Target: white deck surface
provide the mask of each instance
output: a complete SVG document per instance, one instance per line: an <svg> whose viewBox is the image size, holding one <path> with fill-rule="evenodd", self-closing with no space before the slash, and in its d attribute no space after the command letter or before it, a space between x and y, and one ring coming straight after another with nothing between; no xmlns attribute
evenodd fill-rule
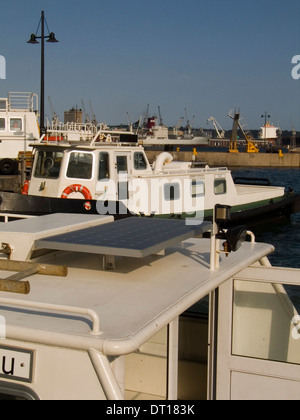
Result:
<svg viewBox="0 0 300 420"><path fill-rule="evenodd" d="M58 277L35 275L28 278L31 286L30 295L22 295L0 292L0 314L6 318L8 338L80 349L94 348L108 355L117 355L131 352L138 348L145 340L223 282L244 268L273 251L272 245L245 243L239 251L226 257L222 253L220 267L217 271L211 271L209 267L210 240L192 238L167 249L164 255L151 255L144 259L117 257L116 271L103 271L101 259L98 255L64 252L56 253L55 257L48 257L44 262L50 264L63 264L69 267L68 277ZM25 308L15 306L15 301L40 302L74 307L75 315L48 310ZM92 309L100 318L100 334L96 335L91 334L92 322L88 316L76 314L76 307ZM0 277L5 278L12 273L2 272Z"/></svg>

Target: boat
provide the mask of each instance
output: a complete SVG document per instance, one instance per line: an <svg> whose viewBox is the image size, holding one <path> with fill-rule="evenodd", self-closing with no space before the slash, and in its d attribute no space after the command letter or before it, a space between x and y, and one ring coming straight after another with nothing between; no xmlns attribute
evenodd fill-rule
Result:
<svg viewBox="0 0 300 420"><path fill-rule="evenodd" d="M143 146L137 144L136 136L132 132L100 129L91 142L86 141L80 142L54 141L44 138L38 143L33 144L35 154L30 181L25 181L22 194L0 191L0 213L36 215L60 212L100 214L108 214L121 218L133 215L153 217L170 217L183 218L189 223L200 223L204 219L211 219L216 204L231 206L231 224L252 221L261 222L265 218L286 216L299 210L299 197L292 191L287 191L282 187L276 187L268 185L256 185L252 179L240 184L234 181L230 170L225 167L212 168L207 166L198 168L195 162L178 162L173 160L173 154L166 152L160 153L153 164L150 164Z"/></svg>
<svg viewBox="0 0 300 420"><path fill-rule="evenodd" d="M40 140L40 134L38 124L38 98L36 94L27 92L9 92L6 98L0 98L0 174L5 175L11 175L16 173L18 159L25 158L25 163L31 159L32 146L29 145Z"/></svg>
<svg viewBox="0 0 300 420"><path fill-rule="evenodd" d="M29 173L31 168L34 150L32 144L40 142L41 140L38 118L39 117L38 102L38 95L32 92L9 92L6 98L0 98L0 175L7 175L17 174L19 169ZM69 121L64 123L59 120L55 113L52 121L46 120L46 133L42 138L47 141L91 141L100 128L104 130L108 128L105 123L98 124L91 121L86 123L74 122Z"/></svg>
<svg viewBox="0 0 300 420"><path fill-rule="evenodd" d="M187 132L182 132L175 128L170 132L169 128L161 123L159 125L157 122L157 116L152 117L148 118L145 127L141 129L138 133L139 143L145 147L159 146L168 147L178 147L187 146L191 147L204 146L208 146L211 136L208 136L204 131L198 130L197 132L193 132L190 126Z"/></svg>
<svg viewBox="0 0 300 420"><path fill-rule="evenodd" d="M268 121L261 127L260 126L259 138L270 145L276 145L277 142L279 138L278 133L280 132L280 128L275 126Z"/></svg>
<svg viewBox="0 0 300 420"><path fill-rule="evenodd" d="M122 414L126 403L127 413L137 416L140 412L154 414L179 413L200 414L198 400L300 400L300 316L284 289L284 285L300 286L300 269L272 267L267 256L275 250L272 245L256 242L254 235L242 227L224 230L219 226L227 209L220 206L216 210L213 223L205 222L198 226L188 226L181 220L132 217L116 221L112 216L94 215L54 214L0 223L1 250L0 267L0 400L107 400L98 410L107 414Z"/></svg>

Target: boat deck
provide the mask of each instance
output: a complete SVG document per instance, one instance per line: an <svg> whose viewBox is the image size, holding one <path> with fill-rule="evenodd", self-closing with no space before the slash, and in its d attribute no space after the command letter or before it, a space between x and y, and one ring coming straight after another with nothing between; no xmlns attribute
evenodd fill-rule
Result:
<svg viewBox="0 0 300 420"><path fill-rule="evenodd" d="M252 194L259 193L257 194L265 193L266 189L266 187L265 186L253 185L249 185L235 184L235 185L238 195L248 194ZM278 193L278 197L281 197L284 193L284 188L282 187L276 187L268 186L268 190L267 191L268 193L272 192L273 196L275 191L279 192Z"/></svg>
<svg viewBox="0 0 300 420"><path fill-rule="evenodd" d="M92 252L56 251L34 260L40 263L68 266L68 273L66 277L36 274L28 277L31 289L30 294L22 295L0 292L0 309L7 322L7 338L84 350L94 348L107 355L115 355L126 354L135 350L156 332L229 278L273 251L273 246L247 242L236 252L229 255L221 254L220 269L210 270L210 240L193 237L200 232L196 230L190 230L191 237L183 241L175 234L173 243L164 243L159 253L157 247L151 252L135 257L115 255L115 270L104 270L102 262L102 255ZM151 223L155 226L155 219L148 219L148 231L140 232L142 242L143 236L151 233ZM179 222L182 228L183 221L171 220L175 232ZM4 278L12 273L3 271L0 276ZM210 226L204 226L202 230L207 230Z"/></svg>

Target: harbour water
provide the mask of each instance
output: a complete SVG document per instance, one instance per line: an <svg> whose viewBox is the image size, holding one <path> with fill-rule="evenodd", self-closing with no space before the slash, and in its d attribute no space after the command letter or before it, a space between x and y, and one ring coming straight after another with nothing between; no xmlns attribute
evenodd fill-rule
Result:
<svg viewBox="0 0 300 420"><path fill-rule="evenodd" d="M271 221L260 225L252 229L256 236L257 241L269 243L275 246L275 252L269 258L272 265L277 266L300 268L300 212L291 216L291 218L283 221ZM255 168L251 169L240 169L232 171L233 176L239 176L263 178L269 178L271 185L278 186L290 187L294 189L295 193L300 194L300 169L268 169ZM288 286L287 290L296 308L300 311L300 287L296 287Z"/></svg>

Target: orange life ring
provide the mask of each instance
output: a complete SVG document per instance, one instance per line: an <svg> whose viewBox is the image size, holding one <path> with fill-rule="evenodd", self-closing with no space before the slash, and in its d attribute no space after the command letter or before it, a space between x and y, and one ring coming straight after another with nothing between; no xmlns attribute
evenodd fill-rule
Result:
<svg viewBox="0 0 300 420"><path fill-rule="evenodd" d="M79 184L73 184L67 187L66 187L62 193L61 198L68 198L69 194L76 192L80 192L84 197L87 200L92 200L92 196L90 192L86 187Z"/></svg>
<svg viewBox="0 0 300 420"><path fill-rule="evenodd" d="M28 195L30 181L26 180L25 179L24 185L23 185L21 193L24 195Z"/></svg>

